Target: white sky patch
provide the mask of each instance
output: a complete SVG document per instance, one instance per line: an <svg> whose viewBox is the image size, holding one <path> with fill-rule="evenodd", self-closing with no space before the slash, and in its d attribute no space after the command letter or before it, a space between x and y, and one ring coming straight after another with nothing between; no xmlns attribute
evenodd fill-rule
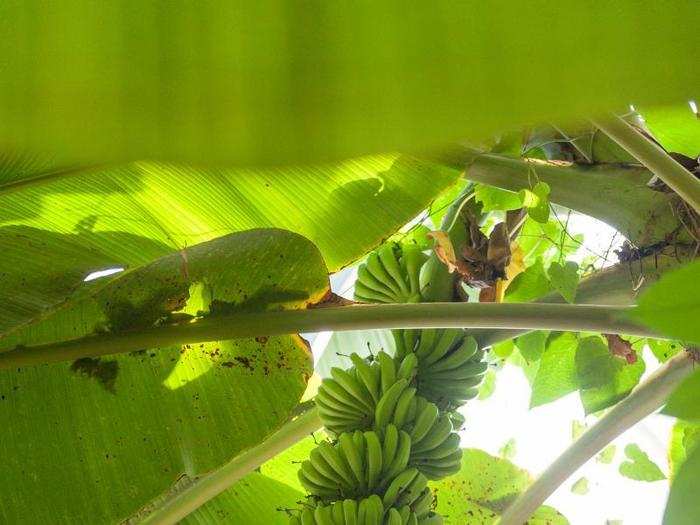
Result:
<svg viewBox="0 0 700 525"><path fill-rule="evenodd" d="M591 426L596 420L594 416L585 417L578 393L573 393L551 403L529 410L530 386L522 371L516 366L508 364L497 373L496 388L492 396L482 401L474 400L467 403L461 411L466 417L465 429L460 432L462 446L466 448L478 448L498 457L500 447L511 439L515 440L515 456L510 460L516 465L527 470L535 477L540 474L572 444L571 430L574 419ZM625 525L657 525L661 523L668 491L668 481L642 482L623 477L618 471L620 463L626 459L624 449L627 444L635 443L668 475L666 448L674 419L660 415L654 415L629 429L613 442L617 446L612 464L604 464L592 459L577 471L546 501L565 515L572 525L604 525L607 520L621 520ZM571 493L571 486L582 477L588 478L590 492L584 496ZM648 367L645 377L657 366L655 358L647 351L644 356Z"/></svg>
<svg viewBox="0 0 700 525"><path fill-rule="evenodd" d="M125 269L122 267L116 267L107 269L96 271L90 273L84 278L84 282L88 282L107 276L122 272Z"/></svg>
<svg viewBox="0 0 700 525"><path fill-rule="evenodd" d="M570 259L574 260L579 263L585 258L592 256L596 256L601 258L596 264L597 269L611 266L619 261L613 250L619 249L626 239L613 228L599 220L583 214L572 212L569 218L567 229L572 236L578 234L583 234L583 243L579 249ZM560 214L559 217L564 223L566 217Z"/></svg>

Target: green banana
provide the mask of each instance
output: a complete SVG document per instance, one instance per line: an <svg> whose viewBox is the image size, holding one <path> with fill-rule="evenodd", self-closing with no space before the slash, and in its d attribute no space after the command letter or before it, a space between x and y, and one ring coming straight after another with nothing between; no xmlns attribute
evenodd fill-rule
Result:
<svg viewBox="0 0 700 525"><path fill-rule="evenodd" d="M398 400L403 391L408 387L408 382L404 379L399 379L386 391L376 406L375 415L375 426L378 428L383 428L390 423Z"/></svg>
<svg viewBox="0 0 700 525"><path fill-rule="evenodd" d="M385 428L382 446L382 452L383 466L390 465L393 461L398 449L399 435L398 430L395 425L390 424Z"/></svg>
<svg viewBox="0 0 700 525"><path fill-rule="evenodd" d="M415 348L415 353L419 360L420 361L426 357L432 350L435 341L442 332L442 330L434 329L425 329L420 331L418 342Z"/></svg>
<svg viewBox="0 0 700 525"><path fill-rule="evenodd" d="M438 419L439 411L437 407L434 403L429 402L422 398L418 398L418 403L417 414L412 428L410 432L411 437L414 442L418 442L423 439L437 420Z"/></svg>
<svg viewBox="0 0 700 525"><path fill-rule="evenodd" d="M343 512L345 525L362 525L358 523L358 502L354 500L350 499L345 499L342 503Z"/></svg>
<svg viewBox="0 0 700 525"><path fill-rule="evenodd" d="M411 406L411 404L416 402L415 397L416 389L412 387L404 389L399 398L396 404L393 416L393 423L398 428L403 428L403 427L407 420Z"/></svg>
<svg viewBox="0 0 700 525"><path fill-rule="evenodd" d="M403 525L403 521L401 516L399 512L396 508L390 508L387 513L385 520L385 525Z"/></svg>
<svg viewBox="0 0 700 525"><path fill-rule="evenodd" d="M421 360L421 368L427 370L433 364L437 362L441 359L452 349L459 344L460 339L464 334L463 330L453 329L445 329L442 333L437 341L433 345L430 352Z"/></svg>
<svg viewBox="0 0 700 525"><path fill-rule="evenodd" d="M348 463L336 447L334 447L327 442L322 442L317 448L322 456L333 469L344 481L347 487L353 487L357 484L354 479L354 475Z"/></svg>
<svg viewBox="0 0 700 525"><path fill-rule="evenodd" d="M441 415L425 436L420 441L413 443L412 450L413 454L417 454L434 449L447 439L452 432L452 423L448 415Z"/></svg>
<svg viewBox="0 0 700 525"><path fill-rule="evenodd" d="M334 366L331 370L331 377L343 388L356 399L356 401L369 411L374 410L375 406L371 396L364 386L359 382L353 368L352 373Z"/></svg>
<svg viewBox="0 0 700 525"><path fill-rule="evenodd" d="M411 291L398 261L394 249L396 245L386 244L379 248L377 252L382 265L394 281L399 287L403 295L409 295Z"/></svg>
<svg viewBox="0 0 700 525"><path fill-rule="evenodd" d="M354 352L350 357L355 367L358 377L372 397L375 404L378 402L381 395L381 382L380 371L378 365L374 363L370 364L364 359Z"/></svg>
<svg viewBox="0 0 700 525"><path fill-rule="evenodd" d="M420 293L420 272L421 268L427 259L418 247L418 246L410 244L404 244L401 246L402 256L400 262L402 270L408 278L411 295L411 302L420 302L421 298Z"/></svg>
<svg viewBox="0 0 700 525"><path fill-rule="evenodd" d="M349 465L355 479L355 482L359 485L360 491L364 492L365 488L364 463L363 458L356 445L352 435L348 433L341 434L338 442L344 457Z"/></svg>
<svg viewBox="0 0 700 525"><path fill-rule="evenodd" d="M405 379L410 382L414 378L418 364L418 359L414 353L411 353L401 360L399 368L397 374L396 374L398 378Z"/></svg>
<svg viewBox="0 0 700 525"><path fill-rule="evenodd" d="M411 454L411 437L404 431L399 431L399 442L397 450L393 460L389 465L387 461L384 464L384 470L380 484L382 486L386 485L401 472L405 470L409 462Z"/></svg>
<svg viewBox="0 0 700 525"><path fill-rule="evenodd" d="M372 252L367 258L365 264L370 273L379 281L392 291L397 296L403 294L401 289L390 275L381 260L378 252Z"/></svg>
<svg viewBox="0 0 700 525"><path fill-rule="evenodd" d="M383 464L382 449L382 445L376 433L372 431L364 433L364 439L366 444L367 486L369 490L373 490L377 486L382 469Z"/></svg>
<svg viewBox="0 0 700 525"><path fill-rule="evenodd" d="M386 489L383 498L384 507L392 507L396 502L403 490L404 490L413 482L414 478L420 475L419 471L413 467L405 470L396 476Z"/></svg>
<svg viewBox="0 0 700 525"><path fill-rule="evenodd" d="M390 296L384 293L378 292L368 287L358 280L355 284L355 290L354 294L356 299L363 302L388 303L394 303L399 302L395 296Z"/></svg>
<svg viewBox="0 0 700 525"><path fill-rule="evenodd" d="M422 452L416 452L411 455L411 461L414 462L426 461L428 463L433 460L437 460L448 456L456 451L460 451L460 439L458 434L454 433L450 433L445 440L444 440L437 446L429 450Z"/></svg>
<svg viewBox="0 0 700 525"><path fill-rule="evenodd" d="M380 368L380 374L381 392L384 393L396 382L396 367L393 359L385 352L378 352L377 358Z"/></svg>

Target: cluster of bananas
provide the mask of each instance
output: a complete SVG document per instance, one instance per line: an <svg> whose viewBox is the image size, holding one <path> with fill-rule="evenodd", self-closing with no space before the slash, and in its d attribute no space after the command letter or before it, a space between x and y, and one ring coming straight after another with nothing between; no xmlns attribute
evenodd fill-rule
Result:
<svg viewBox="0 0 700 525"><path fill-rule="evenodd" d="M410 451L410 465L415 466L430 479L440 479L458 471L461 459L458 436L454 431L452 414L441 413L437 405L416 394L416 388L408 385L415 378L416 360L415 354L407 354L399 364L384 352L380 352L371 365L355 353L351 357L356 365L346 371L333 368L332 377L322 381L317 398L320 416L325 427L339 436L338 444L350 433L373 428L381 438L388 440L389 451L394 445L394 429L399 430L399 436L406 436L406 446ZM359 405L358 398L362 398L362 408L354 412L350 411L350 403L354 398ZM372 382L362 381L360 377L375 377ZM359 370L373 370L372 376ZM369 393L368 383L373 389L374 394Z"/></svg>
<svg viewBox="0 0 700 525"><path fill-rule="evenodd" d="M359 301L385 303L415 303L421 301L421 297L419 279L421 267L427 258L416 245L391 243L382 246L376 251L371 253L364 264L359 266L357 279L355 285L355 298Z"/></svg>
<svg viewBox="0 0 700 525"><path fill-rule="evenodd" d="M328 505L320 504L313 508L305 508L300 515L291 517L290 525L438 525L442 523L441 517L430 513L430 498L423 498L419 500L412 506L405 505L399 508L390 507L386 509L379 495L373 495L360 501L349 499L334 502Z"/></svg>
<svg viewBox="0 0 700 525"><path fill-rule="evenodd" d="M483 360L483 352L478 349L476 341L471 337L467 337L462 329L425 329L423 330L394 330L393 334L396 346L396 358L401 360L402 356L415 355L418 360L416 382L418 394L435 403L443 410L453 410L478 395L478 388L487 369L487 365Z"/></svg>
<svg viewBox="0 0 700 525"><path fill-rule="evenodd" d="M392 423L401 428L415 417L416 407L415 388L409 386L416 376L418 362L415 355L407 355L399 364L384 352L380 352L372 362L368 362L356 354L351 355L353 366L347 370L332 368L330 378L325 379L320 387L316 400L320 415L327 430L337 435L358 429L383 428L387 423Z"/></svg>
<svg viewBox="0 0 700 525"><path fill-rule="evenodd" d="M458 435L453 431L465 421L456 410L464 402L474 397L487 367L474 339L466 336L463 330L395 330L396 353L393 357L382 351L367 358L351 354L352 366L346 370L334 367L319 388L316 402L321 419L332 439L321 442L301 465L299 479L311 497L299 514L291 517L292 525L360 524L395 525L441 525L443 519L431 510L433 498L427 482L452 475L460 470L462 453ZM391 243L372 253L360 268L356 285L356 299L372 302L421 302L418 279L425 257L416 246Z"/></svg>
<svg viewBox="0 0 700 525"><path fill-rule="evenodd" d="M391 488L399 475L408 469L411 449L410 437L406 432L400 431L393 425L388 425L383 436L374 431L342 433L334 446L325 441L310 454L310 459L304 461L299 472L300 480L309 493L321 500L332 500L347 496L360 497L382 492Z"/></svg>

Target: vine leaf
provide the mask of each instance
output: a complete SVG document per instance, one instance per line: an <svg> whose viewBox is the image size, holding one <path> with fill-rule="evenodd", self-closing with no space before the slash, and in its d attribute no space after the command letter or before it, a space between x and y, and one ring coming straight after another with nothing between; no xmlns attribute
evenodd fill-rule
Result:
<svg viewBox="0 0 700 525"><path fill-rule="evenodd" d="M546 274L543 263L540 257L536 261L515 277L505 291L505 302L529 302L539 298L545 295L551 290L552 286Z"/></svg>
<svg viewBox="0 0 700 525"><path fill-rule="evenodd" d="M666 479L666 477L660 469L654 462L650 460L647 454L641 450L637 444L628 444L624 450L625 454L628 459L620 464L619 471L623 476L634 480L651 482Z"/></svg>
<svg viewBox="0 0 700 525"><path fill-rule="evenodd" d="M565 300L569 303L575 303L576 290L579 281L578 270L578 264L572 261L568 261L563 265L557 262L553 262L549 268L549 277L553 288L560 293Z"/></svg>
<svg viewBox="0 0 700 525"><path fill-rule="evenodd" d="M645 362L640 359L632 363L611 354L606 343L599 336L592 336L581 340L577 349L576 356L577 372L580 383L580 398L587 414L599 411L613 405L628 395L631 390L638 384L645 369Z"/></svg>
<svg viewBox="0 0 700 525"><path fill-rule="evenodd" d="M571 392L575 391L580 387L576 371L576 352L578 339L576 334L566 332L564 333L552 334L548 340L546 348L543 354L533 381L530 403L531 408L545 404L556 400Z"/></svg>
<svg viewBox="0 0 700 525"><path fill-rule="evenodd" d="M575 482L571 487L571 493L578 495L584 495L588 494L589 490L589 483L587 477L582 477Z"/></svg>
<svg viewBox="0 0 700 525"><path fill-rule="evenodd" d="M524 189L519 192L519 196L523 207L527 208L528 215L534 220L539 223L546 224L548 221L550 213L550 204L549 200L550 188L547 183L540 181L535 184L532 189Z"/></svg>
<svg viewBox="0 0 700 525"><path fill-rule="evenodd" d="M550 332L546 331L533 331L519 337L514 341L524 359L528 362L537 361L541 358L545 350L547 340L549 336Z"/></svg>
<svg viewBox="0 0 700 525"><path fill-rule="evenodd" d="M668 400L663 412L665 414L693 422L700 423L700 371L696 371L695 373L684 380L671 395Z"/></svg>
<svg viewBox="0 0 700 525"><path fill-rule="evenodd" d="M700 445L700 424L687 422L679 419L674 425L672 430L668 453L670 473L670 478L673 480L681 466L686 460L688 456L694 449Z"/></svg>
<svg viewBox="0 0 700 525"><path fill-rule="evenodd" d="M664 525L696 525L700 520L700 498L698 498L698 484L700 480L700 446L696 446L693 451L681 466L673 481L664 516Z"/></svg>
<svg viewBox="0 0 700 525"><path fill-rule="evenodd" d="M616 445L612 444L602 450L596 457L596 461L603 464L611 464L615 456L616 450Z"/></svg>
<svg viewBox="0 0 700 525"><path fill-rule="evenodd" d="M700 299L700 261L695 261L676 270L664 274L659 281L643 292L638 302L638 307L629 314L631 318L663 333L674 338L693 343L700 343Z"/></svg>

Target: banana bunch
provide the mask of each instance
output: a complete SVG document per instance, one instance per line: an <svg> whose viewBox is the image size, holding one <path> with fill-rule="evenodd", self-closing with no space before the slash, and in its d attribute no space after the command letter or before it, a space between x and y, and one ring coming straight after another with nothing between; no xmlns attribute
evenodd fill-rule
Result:
<svg viewBox="0 0 700 525"><path fill-rule="evenodd" d="M393 358L383 351L369 358L351 354L352 366L348 369L333 368L319 388L316 402L321 419L333 439L319 444L301 465L298 478L312 497L299 514L291 517L291 525L442 525L442 518L431 510L433 497L427 481L441 479L460 471L462 455L459 436L453 430L464 423L464 418L456 410L461 404L477 395L478 388L487 367L474 339L457 329L395 330L396 352ZM358 300L389 303L422 301L418 278L425 258L417 246L392 243L383 246L369 256L359 269L355 295Z"/></svg>
<svg viewBox="0 0 700 525"><path fill-rule="evenodd" d="M431 499L425 497L414 504L413 508L407 505L397 509L392 507L385 509L382 499L376 494L359 501L347 499L327 505L320 503L314 508L305 508L300 515L291 517L290 525L442 525L442 518L430 512ZM430 491L425 492L430 497Z"/></svg>
<svg viewBox="0 0 700 525"><path fill-rule="evenodd" d="M346 370L334 367L331 371L331 377L324 379L319 389L316 401L321 419L327 429L337 435L348 432L373 428L381 429L391 422L401 429L416 416L416 389L410 385L416 378L418 361L414 354L406 355L399 363L384 352L379 352L371 363L356 354L350 355L353 366Z"/></svg>
<svg viewBox="0 0 700 525"><path fill-rule="evenodd" d="M395 330L393 333L397 349L396 354L397 358L414 353L418 359L417 388L420 395L435 403L442 409L449 410L456 408L477 396L479 386L487 369L487 364L482 362L483 352L479 351L475 339L466 336L464 331L459 329L425 329L423 330Z"/></svg>
<svg viewBox="0 0 700 525"><path fill-rule="evenodd" d="M411 451L409 465L416 467L430 480L437 480L454 474L460 470L462 454L459 435L453 432L453 426L451 417L449 413L440 413L436 405L419 396L417 410L418 414L414 422L407 430L411 440Z"/></svg>
<svg viewBox="0 0 700 525"><path fill-rule="evenodd" d="M411 451L411 439L407 433L390 424L385 428L383 436L374 431L342 433L334 446L324 441L312 451L309 459L303 462L299 471L299 479L308 492L321 500L327 501L347 497L362 497L384 491L388 492L394 486L394 482L408 470Z"/></svg>
<svg viewBox="0 0 700 525"><path fill-rule="evenodd" d="M355 285L355 297L358 301L386 303L415 303L421 301L419 277L421 267L427 258L416 245L410 244L387 243L369 255L365 263L359 266L357 279Z"/></svg>

